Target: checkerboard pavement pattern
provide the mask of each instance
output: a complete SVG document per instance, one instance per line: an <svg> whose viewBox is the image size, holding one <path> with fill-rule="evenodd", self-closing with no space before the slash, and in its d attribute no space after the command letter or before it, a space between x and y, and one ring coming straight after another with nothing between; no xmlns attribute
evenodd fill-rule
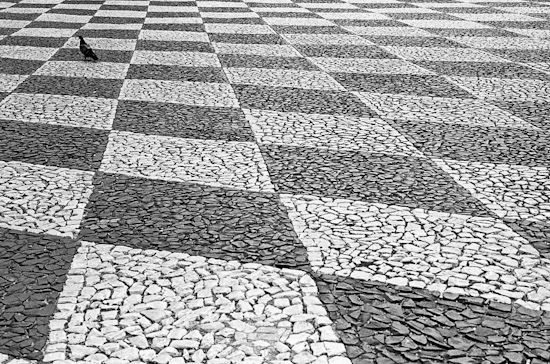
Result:
<svg viewBox="0 0 550 364"><path fill-rule="evenodd" d="M0 364L51 363L137 364L232 363L314 364L415 363L548 363L550 358L550 3L543 1L501 0L242 0L220 1L118 0L1 0L0 15ZM85 62L78 50L78 35L82 35L98 54L100 63Z"/></svg>

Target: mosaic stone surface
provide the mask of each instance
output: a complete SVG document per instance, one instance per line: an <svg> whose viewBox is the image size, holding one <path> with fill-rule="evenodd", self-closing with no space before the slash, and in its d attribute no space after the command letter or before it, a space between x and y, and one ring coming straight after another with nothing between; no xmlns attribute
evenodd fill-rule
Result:
<svg viewBox="0 0 550 364"><path fill-rule="evenodd" d="M0 0L0 364L543 364L550 360L550 2L513 0L192 0ZM98 56L99 62L86 61L80 52L78 36L82 36Z"/></svg>

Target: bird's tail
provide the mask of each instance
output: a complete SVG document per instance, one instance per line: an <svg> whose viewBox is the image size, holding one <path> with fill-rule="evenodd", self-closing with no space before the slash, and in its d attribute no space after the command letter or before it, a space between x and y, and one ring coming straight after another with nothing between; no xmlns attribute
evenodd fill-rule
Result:
<svg viewBox="0 0 550 364"><path fill-rule="evenodd" d="M95 61L98 61L99 59L95 53L91 52L91 56L90 54L91 58Z"/></svg>

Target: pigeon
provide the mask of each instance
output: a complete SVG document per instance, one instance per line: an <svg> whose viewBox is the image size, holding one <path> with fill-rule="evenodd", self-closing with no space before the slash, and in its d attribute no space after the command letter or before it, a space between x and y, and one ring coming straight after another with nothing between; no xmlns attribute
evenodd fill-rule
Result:
<svg viewBox="0 0 550 364"><path fill-rule="evenodd" d="M87 44L82 36L78 36L79 40L80 38L80 43L79 48L84 57L85 62L87 58L91 58L95 61L99 60L98 59L98 58L90 46Z"/></svg>

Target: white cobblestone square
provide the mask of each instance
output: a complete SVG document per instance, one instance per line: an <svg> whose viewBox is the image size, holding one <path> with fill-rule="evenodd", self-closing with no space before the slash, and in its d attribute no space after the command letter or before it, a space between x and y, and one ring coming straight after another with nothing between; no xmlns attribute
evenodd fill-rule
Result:
<svg viewBox="0 0 550 364"><path fill-rule="evenodd" d="M63 95L39 94L29 94L13 93L0 102L0 118L27 122L103 129L110 129L116 112L117 100L100 98L94 98Z"/></svg>
<svg viewBox="0 0 550 364"><path fill-rule="evenodd" d="M220 24L210 23L205 25L206 32L211 33L234 34L275 34L275 31L268 25L244 24Z"/></svg>
<svg viewBox="0 0 550 364"><path fill-rule="evenodd" d="M46 28L23 28L12 34L12 36L38 37L59 37L63 38L67 37L71 37L75 34L78 29L56 28L58 29Z"/></svg>
<svg viewBox="0 0 550 364"><path fill-rule="evenodd" d="M95 50L107 50L128 51L132 51L136 48L137 40L133 39L127 39L105 38L91 38L86 38L86 42ZM72 37L67 40L63 47L66 48L74 48L78 49L79 45L79 39Z"/></svg>
<svg viewBox="0 0 550 364"><path fill-rule="evenodd" d="M503 49L533 50L546 50L550 49L550 39L546 39L534 38L534 39L522 37L471 37L464 36L460 37L449 37L454 41L461 43L470 47L478 48ZM530 34L522 34L526 36Z"/></svg>
<svg viewBox="0 0 550 364"><path fill-rule="evenodd" d="M76 15L66 14L50 13L46 13L39 16L35 21L51 22L80 23L85 23L89 22L92 17L91 15Z"/></svg>
<svg viewBox="0 0 550 364"><path fill-rule="evenodd" d="M430 29L428 28L457 29L486 29L491 27L488 25L470 21L450 20L401 20L401 22L414 27Z"/></svg>
<svg viewBox="0 0 550 364"><path fill-rule="evenodd" d="M284 34L282 35L290 44L332 45L373 45L373 43L359 36L350 34Z"/></svg>
<svg viewBox="0 0 550 364"><path fill-rule="evenodd" d="M144 24L138 23L115 24L104 23L87 23L80 29L101 30L141 30Z"/></svg>
<svg viewBox="0 0 550 364"><path fill-rule="evenodd" d="M188 13L194 12L198 13L199 11L197 6L175 6L155 5L149 5L148 8L148 13L153 13L158 12L156 13L162 12L160 13L182 12L190 12Z"/></svg>
<svg viewBox="0 0 550 364"><path fill-rule="evenodd" d="M318 3L312 2L304 2L298 1L297 4L302 7L307 9L311 8L312 9L358 9L360 8L356 6L349 3L343 2L334 2L330 3L316 2Z"/></svg>
<svg viewBox="0 0 550 364"><path fill-rule="evenodd" d="M205 7L222 8L226 7L231 8L248 8L248 5L244 3L238 2L213 1L205 1L199 0L196 2L198 7Z"/></svg>
<svg viewBox="0 0 550 364"><path fill-rule="evenodd" d="M0 45L0 54L4 54L6 58L13 59L46 61L58 51L54 48L39 47L25 46L18 46Z"/></svg>
<svg viewBox="0 0 550 364"><path fill-rule="evenodd" d="M147 13L148 12L140 11L118 10L101 10L101 9L96 12L94 16L97 17L111 17L118 18L116 17L127 18L145 18Z"/></svg>
<svg viewBox="0 0 550 364"><path fill-rule="evenodd" d="M544 19L539 18L531 16L520 14L503 14L499 13L493 14L481 13L477 14L459 13L449 13L449 15L469 21L473 21L478 22L478 21L485 22L511 22L518 21L516 22L529 21L544 21Z"/></svg>
<svg viewBox="0 0 550 364"><path fill-rule="evenodd" d="M133 176L146 178L180 182L192 182L211 186L243 189L257 191L273 192L274 188L270 181L264 161L258 148L254 143L232 142L209 140L185 139L160 136L155 136L113 131L109 138L109 143L105 152L100 170L105 172L120 173Z"/></svg>
<svg viewBox="0 0 550 364"><path fill-rule="evenodd" d="M160 102L169 102L189 105L206 106L235 107L239 106L238 101L230 85L221 83L209 83L178 81L148 80L125 80L120 95L119 99L124 100L130 100Z"/></svg>
<svg viewBox="0 0 550 364"><path fill-rule="evenodd" d="M66 4L61 3L56 5L51 9L69 9L90 10L99 10L101 6L101 4L76 4L72 3Z"/></svg>
<svg viewBox="0 0 550 364"><path fill-rule="evenodd" d="M267 7L251 7L250 9L256 13L266 13L264 12L273 13L312 13L307 9L306 9L299 7L271 7L265 6Z"/></svg>
<svg viewBox="0 0 550 364"><path fill-rule="evenodd" d="M22 83L28 76L23 75L1 74L0 75L0 92L11 92L16 89L18 85Z"/></svg>
<svg viewBox="0 0 550 364"><path fill-rule="evenodd" d="M278 69L246 68L225 68L225 72L231 84L245 84L276 87L289 87L307 89L330 90L338 90L345 91L344 87L326 73L318 71L309 71Z"/></svg>
<svg viewBox="0 0 550 364"><path fill-rule="evenodd" d="M130 65L121 63L99 62L66 61L48 61L33 74L36 75L50 76L71 77L98 78L99 79L124 79Z"/></svg>
<svg viewBox="0 0 550 364"><path fill-rule="evenodd" d="M217 54L230 54L253 55L280 57L300 57L301 55L296 49L289 45L275 45L253 44L242 44L224 43L214 42L213 46Z"/></svg>
<svg viewBox="0 0 550 364"><path fill-rule="evenodd" d="M528 297L546 286L544 279L550 272L550 261L540 258L539 252L502 222L491 218L482 218L378 204L370 204L351 200L282 195L281 200L289 209L289 215L301 240L307 248L310 261L315 271L392 284L493 299L508 303L518 301L538 305L541 301L531 303ZM523 289L517 289L520 282Z"/></svg>
<svg viewBox="0 0 550 364"><path fill-rule="evenodd" d="M392 18L382 14L362 12L351 12L347 13L343 12L318 12L317 14L321 16L326 19L344 19L349 20L353 19L360 20L388 20Z"/></svg>
<svg viewBox="0 0 550 364"><path fill-rule="evenodd" d="M125 247L83 242L74 258L65 288L61 294L57 312L51 322L50 343L46 349L51 357L63 357L72 361L91 361L106 358L105 351L113 358L160 361L176 357L190 362L201 363L228 360L247 363L265 362L270 363L312 361L319 358L324 362L351 364L345 356L345 348L331 326L332 322L317 295L317 288L312 277L301 271L276 268L253 263L242 264L238 262L213 259L166 251L133 249ZM77 336L72 332L75 326L81 328Z"/></svg>
<svg viewBox="0 0 550 364"><path fill-rule="evenodd" d="M421 36L426 37L433 37L435 35L423 29L415 28L411 26L407 27L406 26L398 27L379 27L357 26L344 26L344 28L350 31L359 35L376 36L410 36L417 37Z"/></svg>
<svg viewBox="0 0 550 364"><path fill-rule="evenodd" d="M31 23L31 21L25 20L16 20L6 19L2 19L2 21L0 24L0 28L23 28L29 24Z"/></svg>
<svg viewBox="0 0 550 364"><path fill-rule="evenodd" d="M500 218L519 219L536 219L542 221L550 221L550 170L545 167L531 167L500 164L446 160L436 160L437 165L450 175L454 180L469 191Z"/></svg>
<svg viewBox="0 0 550 364"><path fill-rule="evenodd" d="M93 173L84 171L36 165L18 162L8 162L0 161L0 227L10 229L27 231L35 233L43 233L52 235L73 237L78 233L84 210L92 190L92 183Z"/></svg>
<svg viewBox="0 0 550 364"><path fill-rule="evenodd" d="M364 152L417 156L423 156L411 143L383 120L376 119L301 113L288 113L260 110L245 110L245 114L252 127L257 141L261 144L273 144L299 146L314 148L325 148L337 150L360 150Z"/></svg>
<svg viewBox="0 0 550 364"><path fill-rule="evenodd" d="M146 18L144 24L202 24L203 22L202 18L198 17L166 17L168 18L160 17L155 17L151 16L151 17ZM155 13L150 13L153 14Z"/></svg>
<svg viewBox="0 0 550 364"><path fill-rule="evenodd" d="M419 61L432 61L430 60L457 62L508 62L508 61L498 56L480 50L467 48L426 47L409 47L385 46L384 49L406 60Z"/></svg>
<svg viewBox="0 0 550 364"><path fill-rule="evenodd" d="M308 18L310 17L302 18L298 18L276 17L263 17L264 21L268 24L274 26L334 26L334 23L325 19L315 18Z"/></svg>
<svg viewBox="0 0 550 364"><path fill-rule="evenodd" d="M41 14L46 12L50 9L49 8L41 7L24 7L26 8L18 7L9 7L11 8L6 8L1 11L2 13L21 14Z"/></svg>
<svg viewBox="0 0 550 364"><path fill-rule="evenodd" d="M448 77L449 80L463 88L467 89L473 95L481 99L494 100L520 100L527 101L534 100L547 101L550 97L550 82L539 80L517 79L512 79L464 77Z"/></svg>
<svg viewBox="0 0 550 364"><path fill-rule="evenodd" d="M374 8L370 10L376 13L395 14L433 14L438 12L431 9L418 7L388 7L386 8Z"/></svg>
<svg viewBox="0 0 550 364"><path fill-rule="evenodd" d="M139 35L139 39L147 40L168 41L180 41L203 42L209 42L208 34L203 32L181 31L150 30L142 30Z"/></svg>
<svg viewBox="0 0 550 364"><path fill-rule="evenodd" d="M489 103L475 99L460 99L433 97L424 97L404 95L380 94L361 92L356 92L359 98L382 117L393 119L427 121L432 122L465 124L473 126L490 126L535 129L533 125Z"/></svg>
<svg viewBox="0 0 550 364"><path fill-rule="evenodd" d="M433 74L433 72L420 67L410 62L399 59L375 59L353 58L346 58L312 57L309 60L326 72L341 73L354 73L377 74L405 74L428 75Z"/></svg>
<svg viewBox="0 0 550 364"><path fill-rule="evenodd" d="M215 54L211 53L191 52L149 51L138 50L133 53L133 57L131 61L132 64L168 65L173 65L191 67L221 67L220 63Z"/></svg>
<svg viewBox="0 0 550 364"><path fill-rule="evenodd" d="M249 19L253 18L256 19L261 17L257 14L253 12L229 12L225 13L221 12L207 12L203 11L200 13L202 18L227 19L234 19L238 23L240 18L241 19Z"/></svg>

